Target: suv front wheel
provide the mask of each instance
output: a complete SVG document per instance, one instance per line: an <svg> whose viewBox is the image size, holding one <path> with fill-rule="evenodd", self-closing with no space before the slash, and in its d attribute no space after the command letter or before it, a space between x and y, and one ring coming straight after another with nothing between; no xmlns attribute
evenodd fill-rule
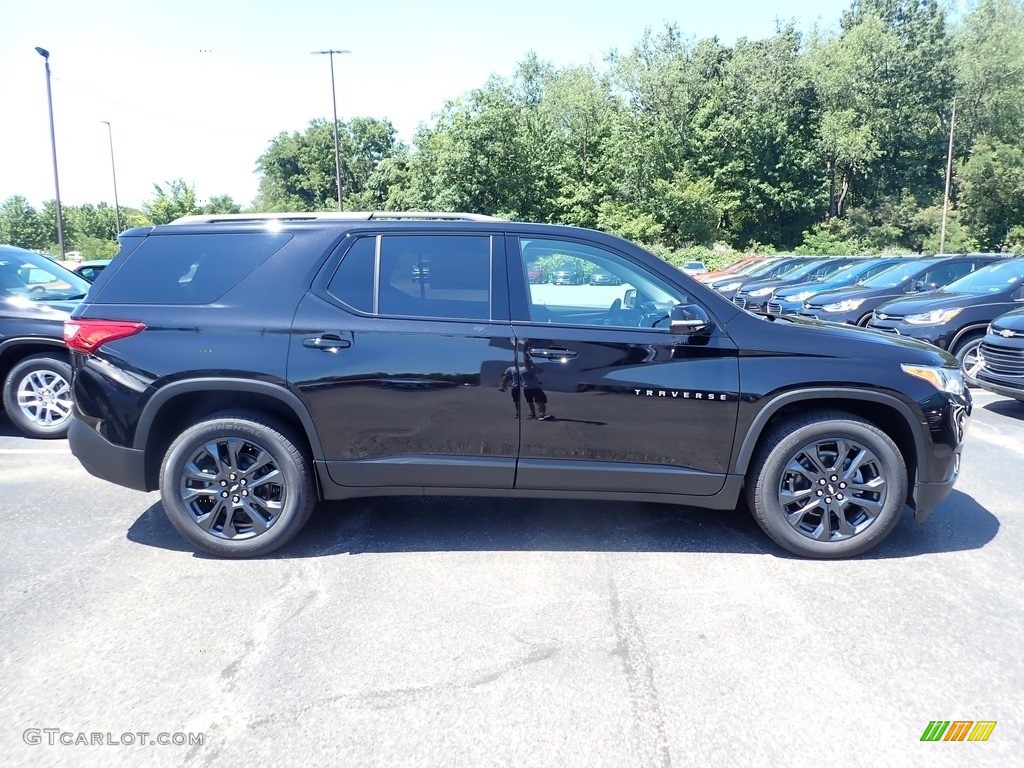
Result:
<svg viewBox="0 0 1024 768"><path fill-rule="evenodd" d="M10 370L3 387L3 402L6 412L13 422L24 434L34 438L63 438L67 435L72 409L70 382L72 378L72 370L67 362L47 353L42 353L28 356Z"/></svg>
<svg viewBox="0 0 1024 768"><path fill-rule="evenodd" d="M170 522L184 537L207 552L224 557L248 557L262 555L280 547L295 536L307 521L316 503L316 493L309 460L285 428L264 420L256 414L218 414L185 430L169 447L160 470L160 486L163 505Z"/></svg>
<svg viewBox="0 0 1024 768"><path fill-rule="evenodd" d="M850 557L864 552L881 542L897 524L907 496L907 466L897 446L883 431L855 415L841 412L818 412L782 422L767 435L747 482L747 500L758 524L777 544L797 555L825 559Z"/></svg>

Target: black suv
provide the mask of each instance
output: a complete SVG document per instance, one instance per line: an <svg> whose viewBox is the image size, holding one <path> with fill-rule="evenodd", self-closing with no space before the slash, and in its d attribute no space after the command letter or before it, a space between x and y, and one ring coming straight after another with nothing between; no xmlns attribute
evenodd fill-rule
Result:
<svg viewBox="0 0 1024 768"><path fill-rule="evenodd" d="M986 266L951 283L939 290L922 296L887 302L876 309L866 327L907 336L929 342L954 354L960 361L969 383L976 377L980 364L978 350L990 322L997 317L1022 306L1024 299L1024 259L1009 259Z"/></svg>
<svg viewBox="0 0 1024 768"><path fill-rule="evenodd" d="M715 509L734 509L743 493L763 530L784 548L801 555L830 559L858 554L882 541L910 501L921 520L948 494L958 474L962 435L972 402L954 357L927 344L825 323L752 316L636 245L606 234L572 227L518 223L468 215L347 213L204 217L122 233L120 252L64 326L75 368L71 449L92 474L135 489L159 490L172 524L196 546L222 556L260 555L281 546L303 526L318 499L407 494L588 498L680 503ZM558 254L621 277L622 286L531 285L527 265ZM412 265L429 258L430 282L412 280Z"/></svg>
<svg viewBox="0 0 1024 768"><path fill-rule="evenodd" d="M979 350L979 365L975 377L975 382L984 389L1024 402L1024 309L1005 314L995 319L988 328Z"/></svg>
<svg viewBox="0 0 1024 768"><path fill-rule="evenodd" d="M61 438L66 435L71 415L71 371L69 354L63 342L63 322L89 288L88 282L50 259L25 249L4 245L0 249L0 381L2 385L2 406L15 426L27 436L38 438Z"/></svg>
<svg viewBox="0 0 1024 768"><path fill-rule="evenodd" d="M832 321L864 326L870 320L873 310L887 301L936 290L980 268L993 263L1002 258L997 255L953 256L916 258L887 270L850 287L817 294L806 301L798 315Z"/></svg>

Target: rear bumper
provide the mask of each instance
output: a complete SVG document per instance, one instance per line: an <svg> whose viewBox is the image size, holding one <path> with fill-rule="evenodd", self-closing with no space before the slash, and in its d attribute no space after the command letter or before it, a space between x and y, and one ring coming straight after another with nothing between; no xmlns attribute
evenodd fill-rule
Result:
<svg viewBox="0 0 1024 768"><path fill-rule="evenodd" d="M77 417L73 416L69 427L68 440L71 451L89 473L101 479L139 491L151 491L146 483L145 460L143 451L115 445L108 441Z"/></svg>

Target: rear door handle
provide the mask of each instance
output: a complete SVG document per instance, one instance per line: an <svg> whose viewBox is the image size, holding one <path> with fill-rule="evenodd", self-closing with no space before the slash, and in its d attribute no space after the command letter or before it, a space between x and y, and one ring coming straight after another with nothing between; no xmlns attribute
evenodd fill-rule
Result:
<svg viewBox="0 0 1024 768"><path fill-rule="evenodd" d="M578 353L572 350L564 349L541 348L535 349L527 349L527 353L532 357L543 359L556 360L563 360L578 358Z"/></svg>
<svg viewBox="0 0 1024 768"><path fill-rule="evenodd" d="M303 340L304 346L320 350L331 353L335 353L340 349L351 347L351 340L346 338L342 338L341 335L332 333L325 333L315 337L308 337Z"/></svg>

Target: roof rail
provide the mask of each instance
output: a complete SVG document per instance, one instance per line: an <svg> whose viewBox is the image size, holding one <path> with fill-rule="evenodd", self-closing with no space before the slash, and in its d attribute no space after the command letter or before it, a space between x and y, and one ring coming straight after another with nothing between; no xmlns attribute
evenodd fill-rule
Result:
<svg viewBox="0 0 1024 768"><path fill-rule="evenodd" d="M295 212L273 213L206 214L183 216L169 223L173 225L184 224L235 223L271 221L351 221L386 220L442 220L465 221L505 221L498 218L479 214L451 212L418 212L414 211L392 212Z"/></svg>

